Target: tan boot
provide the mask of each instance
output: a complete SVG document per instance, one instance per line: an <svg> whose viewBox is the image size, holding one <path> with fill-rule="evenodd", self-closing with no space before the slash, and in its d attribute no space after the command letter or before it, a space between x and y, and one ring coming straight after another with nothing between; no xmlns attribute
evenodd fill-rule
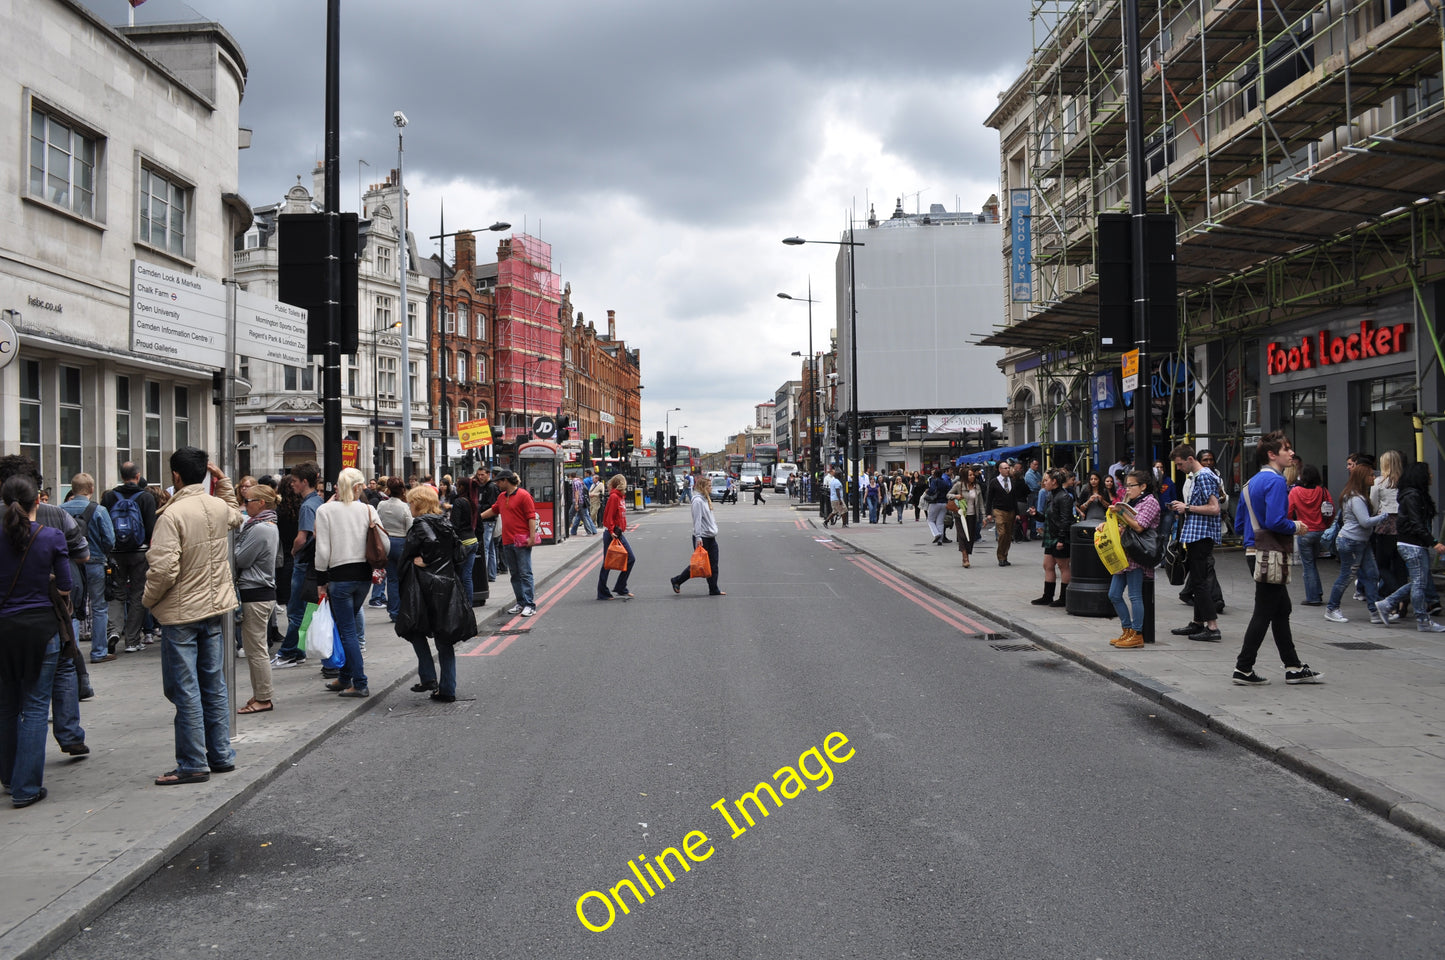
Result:
<svg viewBox="0 0 1445 960"><path fill-rule="evenodd" d="M1128 638L1131 631L1129 628L1123 628L1121 634L1117 637L1110 640L1109 643L1114 646L1117 646Z"/></svg>
<svg viewBox="0 0 1445 960"><path fill-rule="evenodd" d="M1135 648L1144 646L1145 642L1142 634L1134 630L1130 629L1120 641L1114 644L1117 648Z"/></svg>

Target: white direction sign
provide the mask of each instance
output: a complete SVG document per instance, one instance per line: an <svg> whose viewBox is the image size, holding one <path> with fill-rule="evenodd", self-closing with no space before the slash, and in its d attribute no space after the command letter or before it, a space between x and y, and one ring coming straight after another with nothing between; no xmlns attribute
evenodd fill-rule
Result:
<svg viewBox="0 0 1445 960"><path fill-rule="evenodd" d="M308 314L307 310L243 291L238 291L236 305L236 352L253 359L260 359L298 367L307 367L309 363L307 328Z"/></svg>
<svg viewBox="0 0 1445 960"><path fill-rule="evenodd" d="M132 260L131 347L135 352L163 360L178 360L207 367L225 369L226 363L227 297L221 283L138 260Z"/></svg>

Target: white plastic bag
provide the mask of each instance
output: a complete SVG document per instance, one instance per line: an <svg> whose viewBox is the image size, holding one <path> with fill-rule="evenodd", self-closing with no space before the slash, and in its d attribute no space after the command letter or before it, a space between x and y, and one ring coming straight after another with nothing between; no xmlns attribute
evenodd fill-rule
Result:
<svg viewBox="0 0 1445 960"><path fill-rule="evenodd" d="M308 654L323 659L332 656L335 632L333 616L327 599L321 601L312 617L308 631L306 644Z"/></svg>

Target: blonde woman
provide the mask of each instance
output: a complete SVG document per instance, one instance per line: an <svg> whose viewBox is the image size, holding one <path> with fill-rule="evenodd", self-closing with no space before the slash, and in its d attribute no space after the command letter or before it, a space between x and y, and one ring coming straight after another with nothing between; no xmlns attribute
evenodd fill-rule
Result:
<svg viewBox="0 0 1445 960"><path fill-rule="evenodd" d="M234 560L236 571L237 589L242 611L242 646L247 660L253 693L248 702L237 710L238 715L272 711L272 676L268 640L268 631L276 604L276 571L281 564L280 540L276 512L279 496L272 487L252 482L242 496L242 507L247 517L236 540Z"/></svg>
<svg viewBox="0 0 1445 960"><path fill-rule="evenodd" d="M1369 491L1369 501L1372 512L1385 517L1375 529L1370 541L1379 573L1378 594L1382 597L1390 595L1410 581L1409 572L1397 549L1398 489L1407 462L1404 454L1397 450L1387 450L1380 457L1380 472ZM1358 585L1355 593L1362 592Z"/></svg>
<svg viewBox="0 0 1445 960"><path fill-rule="evenodd" d="M369 689L363 663L358 622L363 603L371 589L372 567L366 560L367 537L372 523L380 525L380 518L362 495L365 484L364 476L356 468L346 468L338 475L336 497L317 509L315 536L316 545L315 560L319 601L329 601L345 657L338 679L326 684L326 688L346 697L368 697Z"/></svg>
<svg viewBox="0 0 1445 960"><path fill-rule="evenodd" d="M709 558L711 573L707 580L709 596L722 596L726 594L718 587L719 563L719 553L717 543L718 527L710 498L710 483L701 472L695 474L690 504L693 523L693 549L701 542ZM680 593L681 585L692 577L690 561L687 567L670 581L674 594Z"/></svg>

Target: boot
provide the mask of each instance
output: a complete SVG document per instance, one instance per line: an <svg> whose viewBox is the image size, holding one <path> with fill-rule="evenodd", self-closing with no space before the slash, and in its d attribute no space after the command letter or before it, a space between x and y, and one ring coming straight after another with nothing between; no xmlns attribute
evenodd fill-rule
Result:
<svg viewBox="0 0 1445 960"><path fill-rule="evenodd" d="M1066 607L1066 600L1069 583L1061 583L1059 587L1059 594L1057 599L1050 604L1051 607Z"/></svg>
<svg viewBox="0 0 1445 960"><path fill-rule="evenodd" d="M1118 648L1135 648L1144 646L1144 638L1140 632L1129 629L1124 633L1126 634L1117 641L1112 644Z"/></svg>
<svg viewBox="0 0 1445 960"><path fill-rule="evenodd" d="M1046 606L1051 605L1053 601L1056 587L1056 583L1052 581L1046 581L1044 584L1044 594L1040 598L1030 601L1031 605Z"/></svg>
<svg viewBox="0 0 1445 960"><path fill-rule="evenodd" d="M1129 638L1129 636L1132 631L1126 627L1122 627L1120 635L1114 638L1109 641L1110 645L1114 646L1118 646Z"/></svg>

